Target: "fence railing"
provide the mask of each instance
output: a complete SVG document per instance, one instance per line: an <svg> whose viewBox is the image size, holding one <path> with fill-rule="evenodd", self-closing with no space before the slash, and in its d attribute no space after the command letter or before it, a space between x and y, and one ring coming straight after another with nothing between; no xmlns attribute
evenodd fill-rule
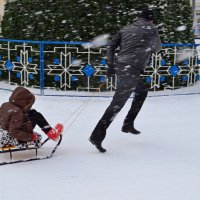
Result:
<svg viewBox="0 0 200 200"><path fill-rule="evenodd" d="M25 86L40 88L41 95L43 95L46 88L54 88L66 91L66 90L111 91L116 88L117 81L117 77L109 79L106 76L107 64L105 59L106 47L96 48L90 48L86 42L65 42L18 40L0 39L0 80ZM149 65L146 69L143 75L144 80L152 90L173 89L194 85L200 78L200 72L199 67L200 63L199 52L199 44L163 44L161 53L153 54Z"/></svg>

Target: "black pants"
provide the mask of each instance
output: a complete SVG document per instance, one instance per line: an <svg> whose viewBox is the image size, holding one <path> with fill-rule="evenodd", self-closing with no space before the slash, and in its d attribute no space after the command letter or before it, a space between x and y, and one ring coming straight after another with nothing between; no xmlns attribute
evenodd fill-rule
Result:
<svg viewBox="0 0 200 200"><path fill-rule="evenodd" d="M106 135L106 130L112 122L116 116L118 112L122 109L126 102L129 98L133 92L135 93L130 110L125 118L124 123L129 124L133 126L134 121L140 110L147 96L148 90L140 76L142 72L138 69L131 68L131 66L126 68L124 64L120 64L119 69L124 69L117 73L118 78L117 87L117 88L113 98L110 104L96 126L91 135L91 138L96 141L103 141Z"/></svg>
<svg viewBox="0 0 200 200"><path fill-rule="evenodd" d="M37 124L46 134L51 128L51 127L48 123L47 121L42 114L33 109L31 109L28 113L28 118L31 120L33 128L34 129Z"/></svg>

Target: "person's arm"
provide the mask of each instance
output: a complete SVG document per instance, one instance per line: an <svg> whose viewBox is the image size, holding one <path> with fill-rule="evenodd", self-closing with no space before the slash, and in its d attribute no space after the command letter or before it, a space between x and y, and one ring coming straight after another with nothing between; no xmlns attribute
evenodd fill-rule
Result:
<svg viewBox="0 0 200 200"><path fill-rule="evenodd" d="M114 59L116 48L120 45L121 39L121 35L119 31L117 34L113 36L106 50L106 58L108 67L107 72L107 74L106 74L108 78L113 76L115 74L114 63Z"/></svg>
<svg viewBox="0 0 200 200"><path fill-rule="evenodd" d="M18 140L27 142L32 141L33 135L33 133L32 122L27 118L25 121L24 118L25 117L22 111L15 111L17 112L13 112L10 117L9 128L8 132L12 137L17 139Z"/></svg>
<svg viewBox="0 0 200 200"><path fill-rule="evenodd" d="M108 65L111 64L113 65L114 61L114 59L116 48L120 45L121 39L121 35L119 31L117 34L112 37L111 41L110 41L106 50L106 54L107 60Z"/></svg>
<svg viewBox="0 0 200 200"><path fill-rule="evenodd" d="M161 51L161 45L162 45L161 41L157 28L155 28L154 35L153 34L152 48L152 53L155 53Z"/></svg>

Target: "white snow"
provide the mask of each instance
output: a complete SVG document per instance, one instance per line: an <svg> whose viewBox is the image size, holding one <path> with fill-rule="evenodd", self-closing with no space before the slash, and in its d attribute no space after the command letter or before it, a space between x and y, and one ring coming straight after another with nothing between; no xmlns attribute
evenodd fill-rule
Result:
<svg viewBox="0 0 200 200"><path fill-rule="evenodd" d="M49 122L52 126L59 122L65 122L65 130L63 140L53 158L47 160L25 163L21 163L5 166L0 166L0 175L1 179L0 188L0 200L20 200L24 199L33 200L145 200L199 200L200 196L200 192L199 188L200 182L200 131L199 133L200 94L194 95L165 96L157 97L148 97L136 121L135 127L143 132L139 135L134 135L120 132L123 120L131 104L131 99L127 102L125 106L115 119L107 131L107 136L102 145L108 150L105 154L98 152L88 139L96 124L111 101L111 98L83 97L68 97L36 96L36 102L33 107L44 114ZM0 90L0 103L7 101L12 92ZM40 150L40 155L49 150L53 145L53 141ZM29 153L15 154L15 158L24 158ZM189 90L199 92L199 84L198 86L189 88ZM0 161L6 160L8 156L0 155ZM41 132L37 126L36 131Z"/></svg>
<svg viewBox="0 0 200 200"><path fill-rule="evenodd" d="M194 50L186 49L188 50L177 50L177 55L176 53L177 57L177 60L176 60L178 63L184 61L185 59L189 59L188 60L193 56L194 56Z"/></svg>
<svg viewBox="0 0 200 200"><path fill-rule="evenodd" d="M88 43L81 45L85 48L96 48L101 47L106 45L110 36L110 34L102 34L100 35L99 35L93 38L91 42L89 43Z"/></svg>
<svg viewBox="0 0 200 200"><path fill-rule="evenodd" d="M39 15L43 13L43 11L39 11L34 13L36 14L34 15Z"/></svg>
<svg viewBox="0 0 200 200"><path fill-rule="evenodd" d="M62 20L62 22L63 24L67 22L67 20Z"/></svg>
<svg viewBox="0 0 200 200"><path fill-rule="evenodd" d="M184 31L188 28L184 25L178 27L177 26L176 31Z"/></svg>
<svg viewBox="0 0 200 200"><path fill-rule="evenodd" d="M82 60L80 59L76 59L72 60L72 65L77 65L75 66L81 65Z"/></svg>

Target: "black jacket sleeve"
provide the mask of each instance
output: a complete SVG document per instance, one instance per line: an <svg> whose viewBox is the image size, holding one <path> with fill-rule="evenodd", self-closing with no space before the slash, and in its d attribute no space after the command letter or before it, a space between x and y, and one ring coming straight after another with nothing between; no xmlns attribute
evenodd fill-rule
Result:
<svg viewBox="0 0 200 200"><path fill-rule="evenodd" d="M120 46L121 39L121 35L119 31L117 34L113 36L109 44L108 45L107 49L106 50L106 55L108 64L113 64L114 60L114 58L115 52L117 47Z"/></svg>
<svg viewBox="0 0 200 200"><path fill-rule="evenodd" d="M152 47L151 46L152 50L152 53L155 53L161 51L161 42L159 34L157 28L155 28L154 32L154 36L151 38L153 38Z"/></svg>

